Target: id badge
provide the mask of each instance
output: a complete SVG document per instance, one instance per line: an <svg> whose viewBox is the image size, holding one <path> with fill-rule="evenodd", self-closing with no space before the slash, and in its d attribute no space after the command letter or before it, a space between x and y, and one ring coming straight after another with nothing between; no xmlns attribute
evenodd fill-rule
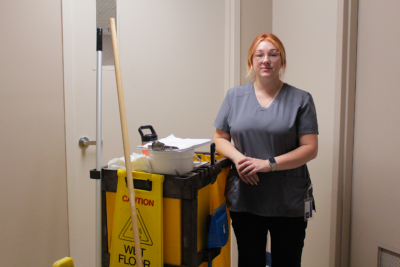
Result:
<svg viewBox="0 0 400 267"><path fill-rule="evenodd" d="M304 217L304 221L308 221L314 219L313 208L313 199L312 197L310 198L305 199L304 204L305 202Z"/></svg>
<svg viewBox="0 0 400 267"><path fill-rule="evenodd" d="M311 183L307 191L307 197L304 201L305 208L304 209L304 221L308 221L314 219L313 208L313 198L312 196L313 186Z"/></svg>

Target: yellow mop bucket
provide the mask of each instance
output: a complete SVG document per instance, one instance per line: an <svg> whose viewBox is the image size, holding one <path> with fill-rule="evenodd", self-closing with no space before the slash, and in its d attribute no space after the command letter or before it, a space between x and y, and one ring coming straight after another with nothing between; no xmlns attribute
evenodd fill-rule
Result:
<svg viewBox="0 0 400 267"><path fill-rule="evenodd" d="M145 189L135 189L135 200L137 212L141 247L143 263L143 267L158 266L163 266L163 186L164 176L155 174L136 172L132 172L133 178L138 181L142 180L147 185ZM111 252L110 267L129 266L137 266L136 260L133 234L129 200L129 193L126 181L126 170L118 170L118 180L111 242Z"/></svg>

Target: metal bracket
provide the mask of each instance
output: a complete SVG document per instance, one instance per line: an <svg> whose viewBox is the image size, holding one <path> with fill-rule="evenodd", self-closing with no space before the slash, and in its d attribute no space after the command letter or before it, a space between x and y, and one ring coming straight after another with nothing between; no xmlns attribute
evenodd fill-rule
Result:
<svg viewBox="0 0 400 267"><path fill-rule="evenodd" d="M87 148L90 145L96 145L96 141L90 141L89 138L88 138L84 136L85 137L81 137L79 140L79 147L83 148ZM102 143L103 145L103 142Z"/></svg>

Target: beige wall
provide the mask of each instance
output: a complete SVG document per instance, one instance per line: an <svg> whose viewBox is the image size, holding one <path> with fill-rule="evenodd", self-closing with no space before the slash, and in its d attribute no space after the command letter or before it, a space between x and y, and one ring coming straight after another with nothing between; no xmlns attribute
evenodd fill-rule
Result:
<svg viewBox="0 0 400 267"><path fill-rule="evenodd" d="M400 56L399 52L400 42L399 28L400 20L400 3L396 1L385 1L385 4L372 0L359 2L359 27L358 31L356 105L354 153L353 187L352 220L350 266L377 266L378 254L378 247L382 247L400 254L400 210L399 206L400 200L399 190L400 186L399 174L400 170L399 158L400 154L400 141L399 137L400 127L400 107L399 102L400 96L398 71L400 67Z"/></svg>
<svg viewBox="0 0 400 267"><path fill-rule="evenodd" d="M1 266L51 266L53 262L69 254L66 177L64 123L63 90L61 2L49 0L31 1L4 1L0 1L0 23L2 27L2 38L0 38L0 114L1 127L0 132L1 139L0 144L0 194L1 198L0 205L1 218L0 223L0 244Z"/></svg>
<svg viewBox="0 0 400 267"><path fill-rule="evenodd" d="M331 203L331 197L333 150L333 146L335 83L337 5L337 1L299 1L279 0L273 2L273 21L272 28L274 33L283 41L287 54L287 68L284 81L311 93L316 104L319 127L319 153L317 158L308 164L313 183L317 211L315 215L315 219L308 224L307 234L303 256L303 265L309 267L329 266Z"/></svg>
<svg viewBox="0 0 400 267"><path fill-rule="evenodd" d="M241 21L240 28L240 73L240 83L245 84L253 81L251 77L246 79L247 69L247 61L248 51L254 39L259 35L263 33L268 33L272 32L272 0L241 0L241 8L240 17Z"/></svg>

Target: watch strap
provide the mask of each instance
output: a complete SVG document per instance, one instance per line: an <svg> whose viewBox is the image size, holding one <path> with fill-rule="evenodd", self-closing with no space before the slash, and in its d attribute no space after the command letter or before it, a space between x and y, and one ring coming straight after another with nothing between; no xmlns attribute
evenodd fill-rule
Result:
<svg viewBox="0 0 400 267"><path fill-rule="evenodd" d="M277 165L276 161L274 157L272 157L268 159L269 163L269 164L271 167L271 172L276 171L277 167Z"/></svg>

